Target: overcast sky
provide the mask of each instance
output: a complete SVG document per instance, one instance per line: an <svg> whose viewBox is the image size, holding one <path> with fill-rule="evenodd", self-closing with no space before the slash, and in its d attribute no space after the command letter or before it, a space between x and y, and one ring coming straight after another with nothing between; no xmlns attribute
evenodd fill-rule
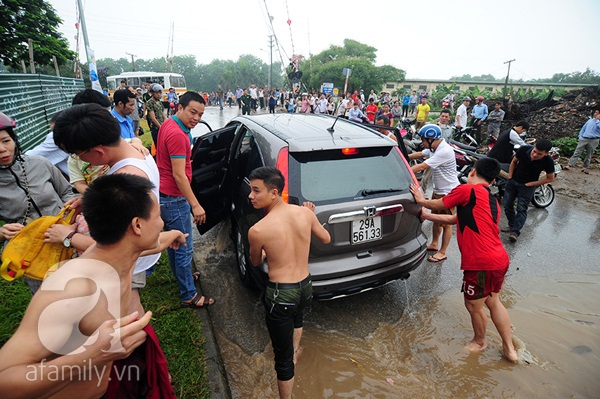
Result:
<svg viewBox="0 0 600 399"><path fill-rule="evenodd" d="M268 63L268 11L272 18L272 25L280 44L273 52L274 61L284 60L285 66L293 53L305 55L316 54L333 45L341 45L346 37L378 48L376 65L390 64L406 71L407 78L446 79L456 75L472 75L491 74L499 78L506 76L507 66L504 62L512 59L511 78L522 79L548 78L559 72L583 71L588 67L600 73L600 1L596 0L444 0L381 0L377 1L339 0L83 0L89 40L97 58L130 58L127 53L146 59L167 56L170 27L174 21L174 55L194 54L199 63L206 64L215 59L237 60L240 54L253 54ZM47 0L56 10L64 22L59 28L75 49L76 0ZM85 61L82 38L80 48Z"/></svg>

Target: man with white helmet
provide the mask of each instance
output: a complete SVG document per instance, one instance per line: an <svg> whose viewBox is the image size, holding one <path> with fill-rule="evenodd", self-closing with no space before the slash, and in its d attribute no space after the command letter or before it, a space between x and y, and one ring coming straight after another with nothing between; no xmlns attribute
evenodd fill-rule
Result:
<svg viewBox="0 0 600 399"><path fill-rule="evenodd" d="M424 162L412 166L413 172L424 171L431 168L432 172L433 190L432 199L437 199L442 198L459 184L456 171L456 162L454 152L452 148L442 137L442 132L439 126L431 124L427 124L421 128L418 134L421 136L424 149L422 152L417 152L409 154L409 159L428 158ZM429 256L428 261L435 263L440 262L447 259L446 251L452 236L452 229L451 225L434 223L432 231L432 241L427 248L428 251L435 251L433 255ZM454 209L445 209L437 212L441 214L452 214ZM442 241L441 246L438 250L440 233L442 236Z"/></svg>

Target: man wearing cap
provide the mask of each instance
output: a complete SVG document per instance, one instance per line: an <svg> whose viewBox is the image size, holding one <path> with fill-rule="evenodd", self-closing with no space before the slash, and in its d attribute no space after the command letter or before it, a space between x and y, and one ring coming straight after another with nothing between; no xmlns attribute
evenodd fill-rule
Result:
<svg viewBox="0 0 600 399"><path fill-rule="evenodd" d="M162 96L163 87L157 83L153 83L150 87L149 91L152 97L147 101L146 105L147 111L147 118L151 133L153 141L156 146L158 137L158 132L165 120L163 112L164 107L161 100Z"/></svg>
<svg viewBox="0 0 600 399"><path fill-rule="evenodd" d="M465 97L464 99L463 97L462 103L458 108L457 110L455 123L457 128L460 130L467 126L467 122L468 118L467 109L470 104L470 100L471 101L469 97Z"/></svg>

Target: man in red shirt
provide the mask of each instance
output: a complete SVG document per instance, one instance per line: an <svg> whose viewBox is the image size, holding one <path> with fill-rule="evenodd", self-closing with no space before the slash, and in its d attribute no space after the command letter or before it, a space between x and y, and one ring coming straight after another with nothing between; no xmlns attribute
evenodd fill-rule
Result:
<svg viewBox="0 0 600 399"><path fill-rule="evenodd" d="M191 211L194 223L204 223L206 219L206 213L193 192L190 184L192 175L191 160L191 153L192 137L190 132L200 121L205 109L205 100L201 95L195 92L186 92L179 100L176 114L163 123L158 133L158 139L156 161L160 176L160 198L161 216L165 224L164 231L178 230L184 233L188 233L186 245L180 247L176 250L170 248L167 250L171 268L177 279L180 291L181 307L202 308L214 303L214 299L205 297L196 291L194 281L198 275L192 274L191 267L193 252L192 225Z"/></svg>
<svg viewBox="0 0 600 399"><path fill-rule="evenodd" d="M457 208L456 215L445 215L422 212L421 219L447 224L457 224L457 240L461 255L461 268L464 272L462 291L465 298L465 305L470 314L475 338L465 347L471 351L481 351L487 348L486 336L487 315L483 307L484 303L489 309L492 320L501 336L504 356L510 361L516 362L519 358L512 342L509 314L500 300L499 295L510 261L499 237L499 220L501 212L497 199L490 192L489 185L497 176L500 170L500 165L495 159L484 158L477 161L473 169L469 174L467 184L459 185L443 198L434 200L426 200L421 190L416 185L411 185L411 190L417 203L429 209L438 210Z"/></svg>

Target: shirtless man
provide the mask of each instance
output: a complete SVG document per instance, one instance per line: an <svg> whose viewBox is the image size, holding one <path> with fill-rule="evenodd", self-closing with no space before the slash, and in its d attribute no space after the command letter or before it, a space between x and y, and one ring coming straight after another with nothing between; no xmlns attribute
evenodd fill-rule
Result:
<svg viewBox="0 0 600 399"><path fill-rule="evenodd" d="M250 247L250 257L254 266L261 265L268 256L269 280L265 293L264 304L266 311L266 321L274 351L279 394L280 398L291 398L294 380L294 367L302 333L303 309L312 301L312 283L308 268L308 261L311 233L324 243L330 243L330 235L320 223L314 213L314 205L307 201L301 207L285 203L281 196L285 183L284 178L280 171L272 167L262 167L254 170L249 177L251 186L250 201L255 208L267 210L267 215L249 229L248 236Z"/></svg>
<svg viewBox="0 0 600 399"><path fill-rule="evenodd" d="M447 210L457 206L456 214L437 214L422 212L421 219L444 224L456 224L457 240L461 254L461 268L464 272L462 289L465 306L471 317L474 337L466 347L469 351L478 352L487 349L486 328L488 319L484 306L488 307L492 320L498 331L502 340L503 354L509 361L516 362L519 358L512 341L510 320L508 312L500 300L500 291L510 262L499 236L499 227L500 207L496 198L490 193L489 185L497 176L500 171L500 165L494 158L484 158L477 161L473 169L469 174L467 184L457 186L448 194L438 199L426 200L421 189L411 184L410 189L417 203L431 210Z"/></svg>
<svg viewBox="0 0 600 399"><path fill-rule="evenodd" d="M78 258L67 262L44 281L40 289L32 299L16 332L0 350L0 398L101 398L107 389L113 361L125 358L146 339L146 332L142 330L149 323L152 313L129 313L133 268L142 251L159 245L159 234L163 226L157 198L151 194L152 184L148 179L126 174L98 177L84 193L83 208L91 233L96 243Z"/></svg>

